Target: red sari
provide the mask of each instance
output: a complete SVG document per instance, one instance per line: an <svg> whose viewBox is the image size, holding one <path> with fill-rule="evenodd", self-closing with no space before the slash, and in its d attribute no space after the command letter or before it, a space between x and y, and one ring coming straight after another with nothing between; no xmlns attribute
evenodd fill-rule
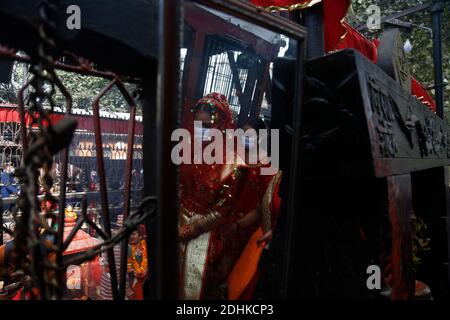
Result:
<svg viewBox="0 0 450 320"><path fill-rule="evenodd" d="M236 162L232 164L215 164L211 165L201 164L184 165L180 166L180 211L179 222L180 238L185 240L180 242L181 291L183 299L227 299L227 280L228 276L242 252L252 233L256 230L257 226L252 226L229 233L225 238L223 232L251 211L257 207L259 195L259 189L254 188L257 183L252 169L243 164ZM198 101L197 106L206 102L214 106L213 117L213 128L221 130L234 129L231 112L224 96L216 94L212 94Z"/></svg>

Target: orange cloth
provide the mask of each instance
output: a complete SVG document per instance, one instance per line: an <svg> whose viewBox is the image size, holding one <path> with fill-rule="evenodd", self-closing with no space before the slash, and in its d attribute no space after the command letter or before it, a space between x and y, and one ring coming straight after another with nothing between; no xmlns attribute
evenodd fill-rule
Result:
<svg viewBox="0 0 450 320"><path fill-rule="evenodd" d="M263 227L261 226L255 231L228 277L228 294L229 300L251 300L259 275L258 264L264 248L257 245L257 241L263 236ZM272 231L275 227L278 213L279 213L281 203L281 199L278 195L278 191L280 186L280 180L276 181L269 207L271 213Z"/></svg>
<svg viewBox="0 0 450 320"><path fill-rule="evenodd" d="M0 246L0 265L2 266L4 265L5 257L5 245L1 245L3 246Z"/></svg>
<svg viewBox="0 0 450 320"><path fill-rule="evenodd" d="M258 263L264 246L258 246L256 241L263 236L263 231L261 226L253 235L247 244L245 248L238 261L234 267L228 278L228 288L229 300L236 300L240 298L241 294L245 289L251 281L257 271Z"/></svg>

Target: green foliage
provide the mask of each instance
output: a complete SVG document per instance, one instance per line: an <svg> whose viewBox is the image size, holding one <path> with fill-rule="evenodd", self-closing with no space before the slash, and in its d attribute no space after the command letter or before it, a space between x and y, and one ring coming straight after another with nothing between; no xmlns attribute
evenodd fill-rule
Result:
<svg viewBox="0 0 450 320"><path fill-rule="evenodd" d="M413 46L412 52L408 55L411 71L415 78L419 80L425 87L432 87L434 83L433 51L432 36L430 33L422 28L417 27L409 34L404 34L404 40L409 39ZM366 10L370 5L374 4L380 7L382 17L387 16L399 11L427 2L427 0L352 0L352 7L347 18L350 23L355 26L366 23L368 17ZM444 77L450 81L450 1L446 5L442 18L443 28L442 34L443 36L443 55ZM399 19L405 22L409 22L426 27L431 28L431 12L427 10ZM446 118L449 119L450 115L450 86L446 86L445 95ZM379 36L380 31L373 33L368 31L364 34L370 39ZM434 94L433 90L430 91Z"/></svg>
<svg viewBox="0 0 450 320"><path fill-rule="evenodd" d="M0 102L3 103L18 104L18 95L17 97L18 92L26 80L27 74L27 66L23 64L14 63L10 82L8 83L0 83Z"/></svg>
<svg viewBox="0 0 450 320"><path fill-rule="evenodd" d="M62 71L57 71L58 75L71 94L73 99L73 107L87 110L91 110L93 101L98 93L107 86L109 80L107 79L89 76L85 76L78 74ZM120 92L115 86L101 99L101 110L111 112L127 112L128 108L127 104ZM55 99L58 106L64 107L64 98L58 91L55 97ZM136 85L132 84L125 84L131 94L136 89Z"/></svg>
<svg viewBox="0 0 450 320"><path fill-rule="evenodd" d="M93 101L98 93L108 84L109 80L107 79L90 76L85 76L74 73L62 71L57 71L57 74L72 96L73 102L73 107L91 111ZM18 100L17 96L20 89L29 78L28 65L20 63L15 63L13 69L10 83L6 84L0 84L0 103L6 103L17 104ZM118 89L114 86L101 100L101 110L111 112L128 112L128 106ZM65 104L65 100L62 94L56 89L54 98L57 106L64 110ZM132 93L136 90L137 85L125 83L126 88ZM138 115L140 115L140 108L138 108Z"/></svg>

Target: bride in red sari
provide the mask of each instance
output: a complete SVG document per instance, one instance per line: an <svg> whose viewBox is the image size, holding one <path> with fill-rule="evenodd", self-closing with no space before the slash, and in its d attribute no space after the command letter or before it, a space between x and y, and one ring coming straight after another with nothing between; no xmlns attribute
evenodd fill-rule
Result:
<svg viewBox="0 0 450 320"><path fill-rule="evenodd" d="M250 182L254 180L253 176L243 160L235 153L234 162L226 164L224 151L223 164L185 164L180 166L180 205L179 228L181 279L181 290L183 299L227 299L227 278L246 245L249 239L258 227L259 222L256 207L260 201L259 188ZM200 136L207 134L209 127L222 131L225 149L225 130L235 128L231 112L225 96L213 92L198 101L192 111L194 115L194 120L202 122L203 130ZM203 149L212 141L204 138ZM188 128L192 135L194 128ZM245 193L245 202L242 197Z"/></svg>

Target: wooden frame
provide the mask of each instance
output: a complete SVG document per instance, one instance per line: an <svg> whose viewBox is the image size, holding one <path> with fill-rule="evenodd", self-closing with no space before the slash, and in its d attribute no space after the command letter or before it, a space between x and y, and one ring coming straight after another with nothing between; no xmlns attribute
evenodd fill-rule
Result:
<svg viewBox="0 0 450 320"><path fill-rule="evenodd" d="M170 138L172 131L177 128L179 122L182 103L179 82L179 71L178 64L172 62L179 61L179 54L181 43L181 34L183 23L182 17L183 7L186 2L194 2L220 11L253 23L259 26L285 35L298 41L297 51L297 94L294 112L294 132L293 141L299 141L300 135L300 125L303 60L305 49L306 29L282 17L273 15L248 3L236 0L194 0L190 1L174 0L168 1L160 0L160 42L157 105L157 151L158 175L157 179L158 211L159 212L156 224L156 240L157 260L154 264L153 273L156 278L154 285L155 297L161 299L178 299L178 282L174 275L178 274L177 263L177 238L178 202L177 195L178 175L177 168L171 161L170 157L172 144ZM295 178L290 184L290 194L288 202L288 217L295 218L294 201L297 189ZM299 150L298 144L294 142L290 161L293 175L298 176ZM289 237L293 235L294 231L291 227L286 232Z"/></svg>

